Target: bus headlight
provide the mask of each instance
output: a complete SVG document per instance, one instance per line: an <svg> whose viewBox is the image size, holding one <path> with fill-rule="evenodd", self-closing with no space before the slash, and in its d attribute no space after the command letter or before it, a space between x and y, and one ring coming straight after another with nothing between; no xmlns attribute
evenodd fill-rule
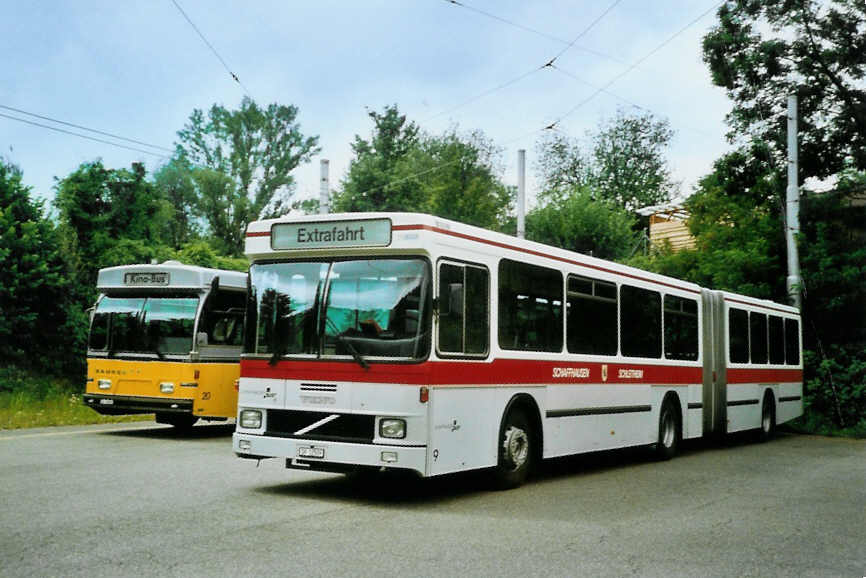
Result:
<svg viewBox="0 0 866 578"><path fill-rule="evenodd" d="M164 382L160 383L160 392L166 394L175 392L174 391L174 384L171 382Z"/></svg>
<svg viewBox="0 0 866 578"><path fill-rule="evenodd" d="M379 433L382 438L393 438L402 439L406 437L406 422L404 419L390 418L384 418L380 420L379 427Z"/></svg>
<svg viewBox="0 0 866 578"><path fill-rule="evenodd" d="M109 379L99 379L98 382L98 388L101 389L110 389L111 387L111 380Z"/></svg>
<svg viewBox="0 0 866 578"><path fill-rule="evenodd" d="M262 423L262 411L249 409L245 409L240 412L240 427L247 429L257 429L261 427Z"/></svg>

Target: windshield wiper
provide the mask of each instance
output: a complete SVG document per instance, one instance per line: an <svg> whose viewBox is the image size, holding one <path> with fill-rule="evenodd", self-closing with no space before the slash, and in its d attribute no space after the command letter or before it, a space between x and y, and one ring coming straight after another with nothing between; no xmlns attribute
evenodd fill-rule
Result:
<svg viewBox="0 0 866 578"><path fill-rule="evenodd" d="M347 340L343 334L339 332L334 322L325 315L325 320L335 332L335 338L348 349L354 360L364 369L369 369L369 364L349 340Z"/></svg>
<svg viewBox="0 0 866 578"><path fill-rule="evenodd" d="M274 344L274 352L268 363L271 366L275 366L283 355L285 351L285 347L284 340L277 339L277 343Z"/></svg>

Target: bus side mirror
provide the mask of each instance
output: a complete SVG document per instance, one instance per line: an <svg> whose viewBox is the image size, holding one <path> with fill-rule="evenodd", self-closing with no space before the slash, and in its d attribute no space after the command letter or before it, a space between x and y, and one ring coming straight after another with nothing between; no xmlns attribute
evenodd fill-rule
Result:
<svg viewBox="0 0 866 578"><path fill-rule="evenodd" d="M208 334L205 332L198 332L196 338L196 344L198 347L203 346L208 346Z"/></svg>

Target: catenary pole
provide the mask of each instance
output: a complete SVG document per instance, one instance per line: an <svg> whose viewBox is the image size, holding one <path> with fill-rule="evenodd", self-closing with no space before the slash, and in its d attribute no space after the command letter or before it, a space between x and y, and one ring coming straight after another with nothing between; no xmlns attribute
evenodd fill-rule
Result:
<svg viewBox="0 0 866 578"><path fill-rule="evenodd" d="M329 204L329 159L320 159L320 214L328 214L330 209Z"/></svg>
<svg viewBox="0 0 866 578"><path fill-rule="evenodd" d="M525 150L521 149L517 151L518 155L518 185L517 208L517 238L525 238Z"/></svg>
<svg viewBox="0 0 866 578"><path fill-rule="evenodd" d="M801 309L801 293L802 281L800 273L797 239L799 232L799 188L798 184L797 117L797 95L789 95L788 100L787 133L788 163L788 181L786 193L786 238L788 263L787 290L791 305Z"/></svg>

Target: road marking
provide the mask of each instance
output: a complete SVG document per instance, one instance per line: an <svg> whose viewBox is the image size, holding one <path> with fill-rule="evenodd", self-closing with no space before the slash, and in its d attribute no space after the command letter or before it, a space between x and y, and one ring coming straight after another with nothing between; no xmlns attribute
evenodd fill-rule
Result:
<svg viewBox="0 0 866 578"><path fill-rule="evenodd" d="M20 435L0 436L0 441L6 441L40 437L65 436L72 435L101 433L108 432L135 431L149 429L155 427L151 425L144 427L127 427L109 428L93 430L82 430L58 432L48 432Z"/></svg>

